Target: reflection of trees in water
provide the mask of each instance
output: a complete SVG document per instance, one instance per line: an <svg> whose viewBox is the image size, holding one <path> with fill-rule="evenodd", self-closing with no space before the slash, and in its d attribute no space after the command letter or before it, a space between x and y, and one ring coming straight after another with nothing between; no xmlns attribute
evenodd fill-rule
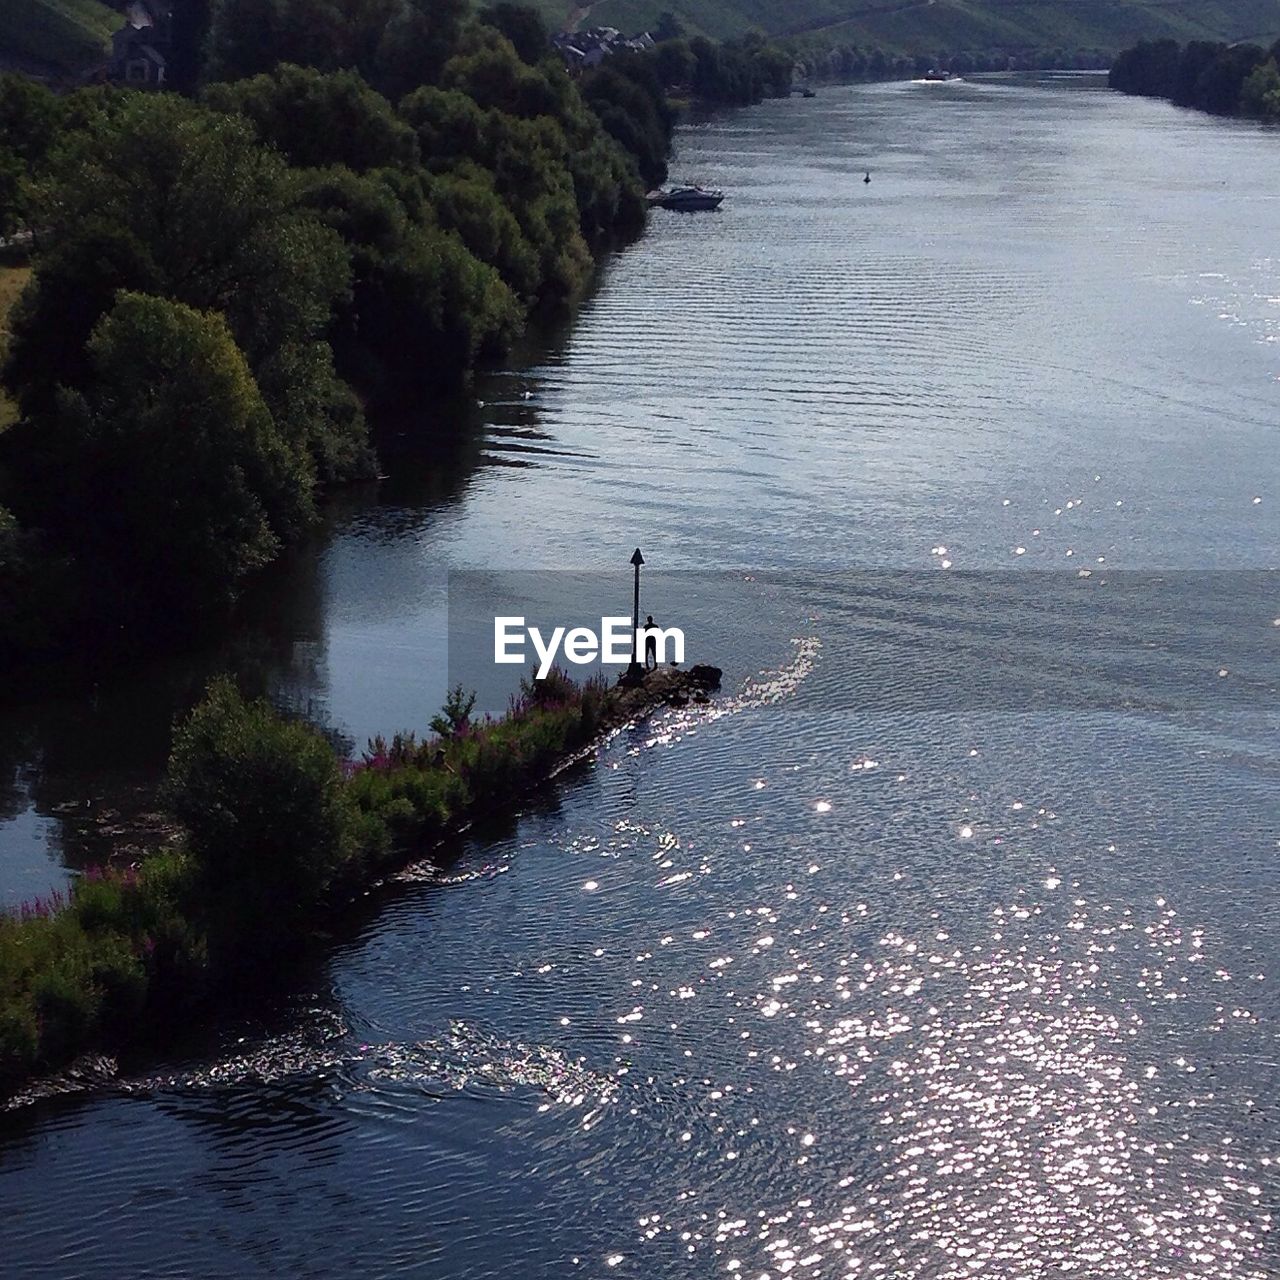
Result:
<svg viewBox="0 0 1280 1280"><path fill-rule="evenodd" d="M57 821L51 852L68 866L80 867L105 860L115 847L145 847L156 830L157 787L169 755L174 720L192 708L213 676L230 671L248 696L266 696L282 709L326 728L329 676L326 625L329 612L325 558L335 536L358 526L371 538L394 540L411 531L429 536L433 520L463 500L472 481L488 463L517 461L536 466L539 442L547 438L539 426L538 367L560 363L570 330L568 322L533 330L513 355L513 368L480 376L467 394L382 414L375 427L385 480L329 493L316 532L250 581L231 618L206 636L203 648L156 658L102 678L98 683L0 710L0 823L31 809ZM328 736L342 752L350 753L356 745L332 729Z"/></svg>
<svg viewBox="0 0 1280 1280"><path fill-rule="evenodd" d="M323 601L316 556L299 554L286 577L254 587L269 592L274 607L255 616L242 610L201 650L153 660L61 697L52 697L0 712L0 820L12 818L29 808L58 822L50 851L68 866L80 867L103 861L122 845L126 856L164 836L164 822L157 812L157 789L170 751L173 722L195 705L212 676L231 670L251 695L273 695L283 706L300 713L321 708L315 693L324 684Z"/></svg>
<svg viewBox="0 0 1280 1280"><path fill-rule="evenodd" d="M34 743L29 726L16 716L0 716L0 823L15 818L28 807L33 771L38 768L38 755L33 751Z"/></svg>

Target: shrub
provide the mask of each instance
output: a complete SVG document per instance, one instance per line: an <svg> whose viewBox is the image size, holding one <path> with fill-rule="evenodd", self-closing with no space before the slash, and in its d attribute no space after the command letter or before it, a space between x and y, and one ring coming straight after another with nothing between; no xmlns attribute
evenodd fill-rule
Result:
<svg viewBox="0 0 1280 1280"><path fill-rule="evenodd" d="M44 1060L53 1063L62 1062L88 1040L99 1011L99 996L92 983L83 952L72 951L61 954L35 976L32 989L40 1030L40 1053Z"/></svg>
<svg viewBox="0 0 1280 1280"><path fill-rule="evenodd" d="M0 1087L8 1080L17 1079L31 1072L38 1060L39 1044L38 1020L34 1003L19 996L10 996L6 999L0 999Z"/></svg>
<svg viewBox="0 0 1280 1280"><path fill-rule="evenodd" d="M104 933L93 938L89 950L89 980L99 1002L96 1012L104 1025L109 1027L135 1017L145 1004L148 984L146 972L141 959L128 938L120 933Z"/></svg>
<svg viewBox="0 0 1280 1280"><path fill-rule="evenodd" d="M204 699L178 731L169 765L167 793L172 809L188 828L191 851L211 907L211 924L220 946L235 943L243 957L270 952L288 944L304 928L344 862L355 852L353 815L333 750L314 728L280 718L266 702L246 702L228 679L213 682Z"/></svg>
<svg viewBox="0 0 1280 1280"><path fill-rule="evenodd" d="M477 697L473 691L469 693L460 683L449 690L442 712L436 715L430 722L433 732L444 738L456 737L468 728Z"/></svg>

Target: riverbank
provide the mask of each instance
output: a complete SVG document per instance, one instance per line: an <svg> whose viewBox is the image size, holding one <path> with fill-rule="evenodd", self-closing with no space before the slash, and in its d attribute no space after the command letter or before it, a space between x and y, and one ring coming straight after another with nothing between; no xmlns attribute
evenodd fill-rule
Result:
<svg viewBox="0 0 1280 1280"><path fill-rule="evenodd" d="M467 700L456 690L425 740L403 734L372 741L359 760L343 760L316 727L282 717L267 702L247 702L229 681L217 681L176 734L165 795L183 832L177 847L154 851L128 867L97 867L75 881L67 894L30 902L0 919L0 1097L9 1096L32 1076L62 1068L85 1053L114 1051L162 1025L191 1018L226 995L266 986L261 965L301 950L357 898L409 859L438 854L443 842L475 824L515 814L522 802L607 735L666 706L708 700L721 681L718 669L696 665L687 671L661 668L636 685L577 684L555 671L544 682L525 681L504 716L472 722Z"/></svg>
<svg viewBox="0 0 1280 1280"><path fill-rule="evenodd" d="M467 388L477 370L500 366L529 325L572 314L608 252L643 231L646 190L665 182L675 118L670 92L676 85L706 105L739 105L790 92L792 60L765 42L668 41L650 48L609 43L605 61L568 70L534 15L507 6L441 21L429 55L396 45L406 34L372 14L351 18L350 43L379 51L363 63L285 37L249 40L226 6L217 6L198 95L127 93L105 85L60 97L17 76L0 77L0 158L20 172L0 219L41 232L41 247L13 318L0 434L0 664L26 672L127 665L143 655L178 647L222 623L253 578L316 527L327 495L381 475L370 425L430 404L417 429L443 433L441 397ZM208 261L190 270L189 245L206 244Z"/></svg>
<svg viewBox="0 0 1280 1280"><path fill-rule="evenodd" d="M1213 114L1269 120L1280 120L1280 41L1268 48L1250 43L1231 44L1192 42L1182 46L1173 40L1143 41L1119 54L1109 74L1109 87L1129 95L1162 98L1179 105Z"/></svg>

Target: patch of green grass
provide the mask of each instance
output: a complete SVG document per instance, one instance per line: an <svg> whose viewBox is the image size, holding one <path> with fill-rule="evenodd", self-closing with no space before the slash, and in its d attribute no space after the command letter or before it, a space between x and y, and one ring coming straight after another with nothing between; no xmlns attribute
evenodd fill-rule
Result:
<svg viewBox="0 0 1280 1280"><path fill-rule="evenodd" d="M68 75L79 73L104 58L112 32L122 25L121 15L95 0L5 0L0 5L0 50Z"/></svg>

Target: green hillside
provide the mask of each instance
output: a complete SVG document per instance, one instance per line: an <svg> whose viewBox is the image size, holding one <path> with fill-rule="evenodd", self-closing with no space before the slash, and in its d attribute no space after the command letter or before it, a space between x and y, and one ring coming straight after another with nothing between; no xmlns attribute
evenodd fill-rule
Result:
<svg viewBox="0 0 1280 1280"><path fill-rule="evenodd" d="M774 36L796 38L805 43L876 45L888 51L919 53L939 50L1010 50L1055 48L1098 48L1114 52L1144 37L1170 36L1177 39L1270 39L1280 36L1280 0L603 0L586 8L555 0L542 0L543 10L556 26L574 21L613 26L628 32L646 29L664 9L673 12L690 31L723 38L757 27Z"/></svg>
<svg viewBox="0 0 1280 1280"><path fill-rule="evenodd" d="M121 16L97 0L0 0L0 57L45 68L54 73L72 76L102 60L113 30L121 25Z"/></svg>

